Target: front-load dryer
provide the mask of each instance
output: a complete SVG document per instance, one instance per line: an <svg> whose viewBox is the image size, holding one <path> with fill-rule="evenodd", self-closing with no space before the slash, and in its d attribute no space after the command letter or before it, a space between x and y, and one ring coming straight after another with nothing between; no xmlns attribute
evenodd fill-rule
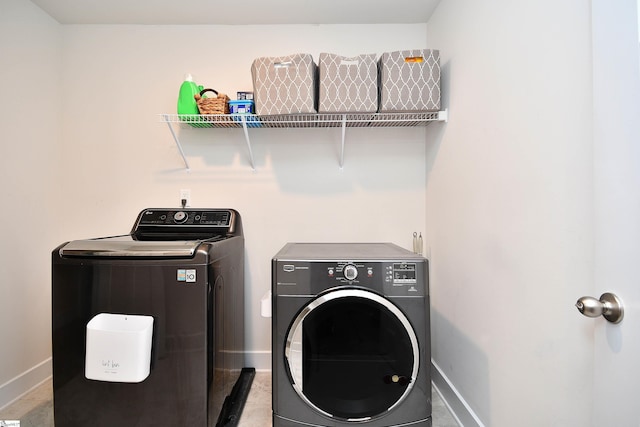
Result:
<svg viewBox="0 0 640 427"><path fill-rule="evenodd" d="M423 257L389 243L288 243L272 259L272 335L273 427L322 426L431 426L430 343L428 274L428 261Z"/></svg>
<svg viewBox="0 0 640 427"><path fill-rule="evenodd" d="M244 240L240 215L234 209L146 209L138 215L131 233L126 235L66 242L52 252L52 324L54 417L56 427L159 426L189 426L208 427L225 424L234 402L241 403L233 390L243 389L241 378L252 379L250 369L244 370Z"/></svg>

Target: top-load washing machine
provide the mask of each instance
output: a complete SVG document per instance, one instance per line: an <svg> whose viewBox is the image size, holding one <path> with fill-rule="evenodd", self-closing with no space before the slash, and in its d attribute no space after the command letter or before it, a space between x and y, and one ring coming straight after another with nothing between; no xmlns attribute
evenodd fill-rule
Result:
<svg viewBox="0 0 640 427"><path fill-rule="evenodd" d="M240 215L232 209L145 209L138 216L129 235L73 241L62 244L52 252L52 322L54 417L56 427L119 426L201 426L226 425L227 417L234 417L232 406L242 404L234 390L247 388L240 383L253 379L252 369L244 369L244 240Z"/></svg>
<svg viewBox="0 0 640 427"><path fill-rule="evenodd" d="M316 426L431 426L430 348L428 263L425 258L390 243L288 243L272 259L272 327L273 427Z"/></svg>

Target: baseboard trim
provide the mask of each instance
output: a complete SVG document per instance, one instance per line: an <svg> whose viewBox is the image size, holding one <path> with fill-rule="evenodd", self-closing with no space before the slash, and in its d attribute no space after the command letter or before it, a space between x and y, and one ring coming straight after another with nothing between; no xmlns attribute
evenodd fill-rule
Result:
<svg viewBox="0 0 640 427"><path fill-rule="evenodd" d="M0 410L4 409L19 399L27 393L36 388L52 376L52 359L51 357L13 378L0 386Z"/></svg>
<svg viewBox="0 0 640 427"><path fill-rule="evenodd" d="M485 427L483 423L443 372L437 364L432 359L432 382L435 389L441 397L458 424L463 427Z"/></svg>
<svg viewBox="0 0 640 427"><path fill-rule="evenodd" d="M458 423L463 427L485 427L482 422L437 364L432 359L432 380L434 387ZM0 410L4 409L47 380L52 376L52 359L49 358L10 380L0 386ZM267 372L271 370L271 351L249 351L245 353L246 366L254 368L258 371Z"/></svg>
<svg viewBox="0 0 640 427"><path fill-rule="evenodd" d="M245 363L246 367L250 367L255 368L257 372L266 371L271 371L272 364L271 361L271 351L266 350L262 351L245 351Z"/></svg>

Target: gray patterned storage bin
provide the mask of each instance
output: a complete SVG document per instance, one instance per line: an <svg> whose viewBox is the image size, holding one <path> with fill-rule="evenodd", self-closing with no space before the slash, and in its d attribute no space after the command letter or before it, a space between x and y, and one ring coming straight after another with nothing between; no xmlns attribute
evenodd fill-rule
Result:
<svg viewBox="0 0 640 427"><path fill-rule="evenodd" d="M380 80L379 84L380 96L380 112L440 111L440 59L438 50L422 49L424 50L408 50L383 53L379 61L379 68Z"/></svg>
<svg viewBox="0 0 640 427"><path fill-rule="evenodd" d="M319 74L318 113L327 113L376 112L378 107L377 67L376 54L365 54L350 58L328 53L321 53L318 60Z"/></svg>
<svg viewBox="0 0 640 427"><path fill-rule="evenodd" d="M251 69L253 82L255 107L257 115L274 115L304 113L316 113L316 82L317 68L310 54L295 54L290 56L257 58L253 61Z"/></svg>

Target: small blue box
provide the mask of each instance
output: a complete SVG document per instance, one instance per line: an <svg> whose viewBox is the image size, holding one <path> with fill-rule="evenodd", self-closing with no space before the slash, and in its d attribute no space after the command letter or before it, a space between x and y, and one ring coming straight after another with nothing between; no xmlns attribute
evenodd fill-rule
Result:
<svg viewBox="0 0 640 427"><path fill-rule="evenodd" d="M230 114L234 114L233 121L242 123L244 118L247 127L262 127L259 119L254 113L255 109L255 105L253 100L229 100L229 106Z"/></svg>
<svg viewBox="0 0 640 427"><path fill-rule="evenodd" d="M254 113L255 109L255 105L253 100L230 100L229 103L230 114L241 114Z"/></svg>

